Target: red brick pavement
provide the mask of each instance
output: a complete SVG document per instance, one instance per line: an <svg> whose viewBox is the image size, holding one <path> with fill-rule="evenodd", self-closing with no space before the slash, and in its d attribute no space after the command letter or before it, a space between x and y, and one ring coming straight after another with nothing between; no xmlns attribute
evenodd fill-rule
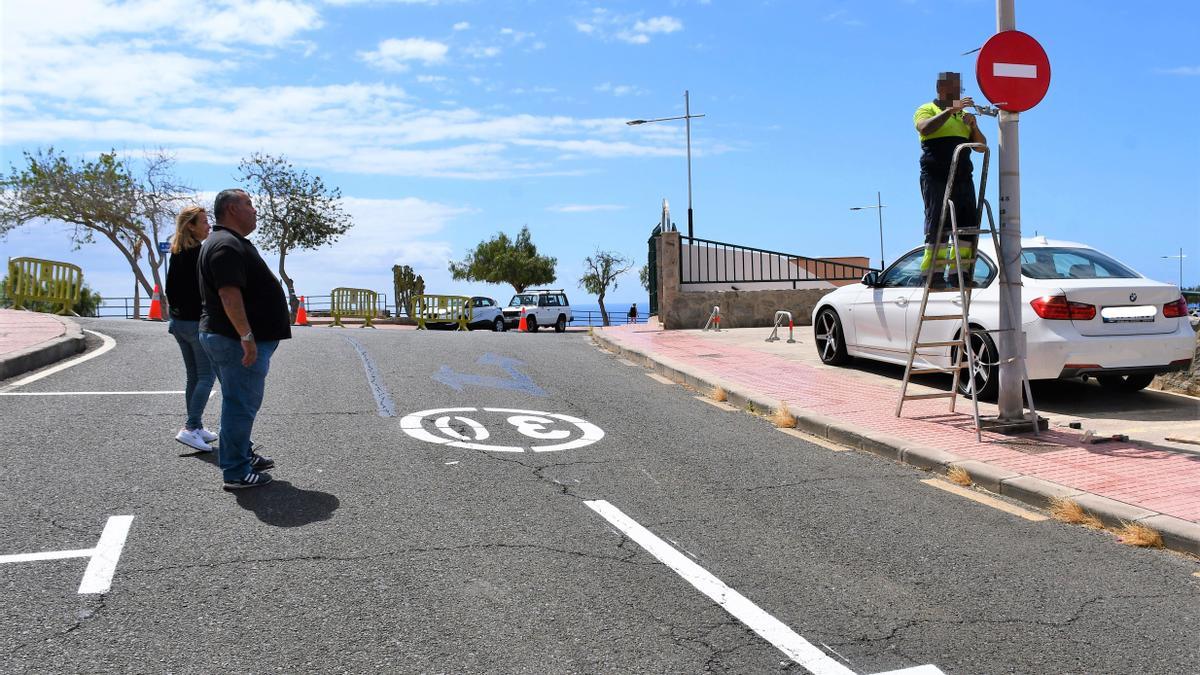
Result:
<svg viewBox="0 0 1200 675"><path fill-rule="evenodd" d="M656 330L641 326L622 326L605 329L605 337L653 358L660 356L722 379L733 386L787 403L793 409L818 413L867 430L883 432L972 459L1190 521L1200 522L1200 456L1115 442L1092 445L1080 444L1081 434L1047 431L1036 440L984 433L982 443L976 441L971 414L948 412L948 400L912 401L905 405L903 418L895 418L896 390L767 354L712 341L687 333Z"/></svg>
<svg viewBox="0 0 1200 675"><path fill-rule="evenodd" d="M18 310L0 309L0 357L28 348L63 335L65 331L65 325L52 315Z"/></svg>

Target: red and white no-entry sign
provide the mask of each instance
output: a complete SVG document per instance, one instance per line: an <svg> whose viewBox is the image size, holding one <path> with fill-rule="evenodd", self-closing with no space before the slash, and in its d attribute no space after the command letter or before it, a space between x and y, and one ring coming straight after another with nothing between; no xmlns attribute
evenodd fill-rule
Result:
<svg viewBox="0 0 1200 675"><path fill-rule="evenodd" d="M1023 32L1013 30L996 33L986 42L980 51L976 66L977 83L988 100L1001 109L1012 112L1022 112L1030 109L1039 103L1047 92L1051 75L1049 61L1044 49L1034 38Z"/></svg>

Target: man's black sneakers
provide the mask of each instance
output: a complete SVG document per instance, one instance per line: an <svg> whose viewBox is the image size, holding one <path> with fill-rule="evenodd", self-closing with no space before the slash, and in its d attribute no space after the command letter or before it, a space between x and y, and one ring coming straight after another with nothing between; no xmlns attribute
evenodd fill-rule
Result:
<svg viewBox="0 0 1200 675"><path fill-rule="evenodd" d="M232 481L224 480L224 489L229 490L234 490L260 487L271 483L273 479L270 474L251 470L243 479Z"/></svg>
<svg viewBox="0 0 1200 675"><path fill-rule="evenodd" d="M272 458L258 454L253 448L251 451L250 466L253 471L262 471L270 469L274 467L275 463Z"/></svg>

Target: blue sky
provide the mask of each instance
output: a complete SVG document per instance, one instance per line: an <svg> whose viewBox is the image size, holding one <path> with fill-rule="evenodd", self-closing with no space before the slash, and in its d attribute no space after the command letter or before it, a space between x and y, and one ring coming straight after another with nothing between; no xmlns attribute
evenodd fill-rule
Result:
<svg viewBox="0 0 1200 675"><path fill-rule="evenodd" d="M682 122L628 127L624 120L682 114L684 88L692 91L692 111L708 116L693 123L693 179L697 236L810 256L879 255L875 213L849 211L882 195L888 261L919 241L921 216L913 109L931 98L937 71L960 70L968 93L980 99L971 55L995 30L995 3L989 0L879 0L602 2L514 0L154 0L139 2L2 0L3 62L0 66L0 150L5 167L20 160L20 151L52 145L75 155L166 148L178 158L178 173L203 194L231 186L238 159L256 150L283 155L341 188L358 225L334 247L288 258L300 294L318 295L340 285L390 290L390 265L409 263L426 277L430 291L508 296L511 289L452 282L445 266L486 236L528 225L541 250L558 258L559 282L579 304L593 301L576 287L584 257L599 247L644 261L647 237L667 197L677 224L686 228L686 173ZM1157 2L1150 11L1119 2L1017 0L1017 26L1043 42L1054 73L1046 100L1021 117L1023 229L1106 249L1151 278L1176 281L1179 263L1161 258L1185 248L1185 284L1200 283L1200 138L1193 119L1200 106L1200 5L1191 1ZM0 241L0 255L49 257L81 264L91 285L106 295L130 295L133 277L113 247L99 243L71 252L63 228L50 224L23 227ZM634 302L644 297L632 272L609 299ZM982 130L995 143L995 119L982 118Z"/></svg>

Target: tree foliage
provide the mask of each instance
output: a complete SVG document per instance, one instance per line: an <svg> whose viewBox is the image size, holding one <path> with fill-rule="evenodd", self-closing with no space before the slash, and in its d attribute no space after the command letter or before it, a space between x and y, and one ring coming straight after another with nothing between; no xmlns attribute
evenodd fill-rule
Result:
<svg viewBox="0 0 1200 675"><path fill-rule="evenodd" d="M416 296L425 294L425 282L422 276L416 274L409 265L394 265L392 268L394 284L394 293L398 317L402 307L407 317L412 317L414 313L413 301Z"/></svg>
<svg viewBox="0 0 1200 675"><path fill-rule="evenodd" d="M630 270L634 265L633 261L615 252L597 250L594 255L586 258L584 262L585 274L580 278L579 283L587 292L597 296L604 326L609 326L610 322L604 302L607 292L617 288L617 278L622 274Z"/></svg>
<svg viewBox="0 0 1200 675"><path fill-rule="evenodd" d="M450 263L449 270L454 280L462 280L511 285L518 294L532 286L549 284L555 281L556 258L538 254L536 246L532 243L528 227L524 226L514 241L501 231L492 239L481 242L462 261Z"/></svg>
<svg viewBox="0 0 1200 675"><path fill-rule="evenodd" d="M253 198L258 215L256 239L263 249L279 254L279 273L287 288L292 315L296 312L299 302L295 292L294 281L286 272L286 257L291 250L315 249L335 242L352 227L353 222L343 208L340 188L327 188L322 178L296 168L282 156L254 152L239 163L239 178Z"/></svg>
<svg viewBox="0 0 1200 675"><path fill-rule="evenodd" d="M649 262L640 268L638 273L639 277L639 281L644 290L648 292L650 291L650 273Z"/></svg>
<svg viewBox="0 0 1200 675"><path fill-rule="evenodd" d="M0 237L15 228L31 223L63 222L70 227L70 239L76 249L95 242L97 234L113 244L126 259L137 281L148 297L162 281L160 272L163 262L155 243L173 229L174 215L185 204L194 199L194 193L173 175L174 159L162 151L146 154L136 171L129 161L113 151L102 153L94 160L69 158L52 148L23 153L22 167L12 166L8 175L0 179ZM141 263L145 254L146 268Z"/></svg>

